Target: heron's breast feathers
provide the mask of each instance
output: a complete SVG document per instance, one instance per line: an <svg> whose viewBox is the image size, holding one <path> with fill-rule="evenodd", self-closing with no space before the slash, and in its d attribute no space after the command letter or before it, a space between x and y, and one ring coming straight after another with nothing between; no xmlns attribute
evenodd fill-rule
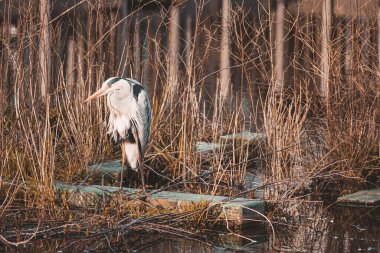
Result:
<svg viewBox="0 0 380 253"><path fill-rule="evenodd" d="M132 140L130 136L132 132L130 119L124 115L123 114L119 116L120 115L111 114L110 117L108 127L108 133L111 134L115 142L118 143L122 141L128 141Z"/></svg>

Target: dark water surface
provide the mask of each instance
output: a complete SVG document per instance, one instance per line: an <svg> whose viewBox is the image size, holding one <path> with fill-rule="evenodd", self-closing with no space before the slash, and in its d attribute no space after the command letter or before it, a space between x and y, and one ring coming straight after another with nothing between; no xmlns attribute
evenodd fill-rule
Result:
<svg viewBox="0 0 380 253"><path fill-rule="evenodd" d="M344 207L336 205L327 206L319 202L286 201L286 203L269 205L268 217L270 217L275 231L275 248L290 252L380 252L380 207ZM119 231L119 233L93 238L82 235L74 235L52 238L48 236L36 238L27 244L16 248L9 247L0 244L0 252L117 252L140 252L153 253L178 252L182 253L199 252L274 252L273 245L273 236L272 229L266 224L254 223L238 234L214 228L188 233L184 236L180 231L185 231L178 228L179 233L150 233L147 226L147 232Z"/></svg>

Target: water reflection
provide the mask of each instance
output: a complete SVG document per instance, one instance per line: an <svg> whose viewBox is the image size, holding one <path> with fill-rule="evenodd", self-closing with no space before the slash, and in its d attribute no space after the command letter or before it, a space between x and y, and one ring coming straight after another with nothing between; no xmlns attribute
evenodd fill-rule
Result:
<svg viewBox="0 0 380 253"><path fill-rule="evenodd" d="M139 252L154 253L179 252L183 253L198 252L273 252L274 248L282 250L309 252L380 252L380 207L344 207L336 205L327 206L320 202L287 201L283 203L269 204L267 216L271 218L275 231L275 240L270 228L256 223L244 230L239 235L228 231L215 229L189 232L185 237L182 229L178 228L182 235L164 233L150 232L148 227L145 231L120 231L116 233L93 237L81 234L61 235L43 235L36 238L26 245L15 248L8 247L0 244L0 252L63 252Z"/></svg>
<svg viewBox="0 0 380 253"><path fill-rule="evenodd" d="M155 253L160 252L181 252L185 253L196 252L227 252L231 251L246 252L264 252L265 247L265 241L266 237L251 231L251 234L245 234L245 239L240 235L224 232L217 233L213 232L203 237L202 240L193 240L189 238L181 238L169 236L163 236L153 241L149 244L143 242L139 245L133 248L137 252Z"/></svg>
<svg viewBox="0 0 380 253"><path fill-rule="evenodd" d="M273 208L272 215L273 220L279 222L275 224L277 237L276 244L280 247L289 247L295 250L300 250L306 252L379 252L380 248L380 228L378 225L380 221L380 211L379 207L344 207L336 204L326 207L322 202L308 203L297 201L299 202L293 202L284 203Z"/></svg>

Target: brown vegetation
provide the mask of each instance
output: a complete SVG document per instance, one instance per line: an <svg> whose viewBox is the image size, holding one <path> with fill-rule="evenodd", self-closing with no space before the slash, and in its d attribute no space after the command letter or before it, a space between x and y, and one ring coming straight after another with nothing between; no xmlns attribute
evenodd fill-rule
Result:
<svg viewBox="0 0 380 253"><path fill-rule="evenodd" d="M321 42L321 16L312 14L280 12L285 19L283 42L276 44L286 50L281 68L275 66L279 57L273 38L275 25L273 8L259 5L254 11L235 4L229 10L229 18L220 23L226 7L210 16L209 11L215 4L204 1L193 1L191 19L178 29L174 23L178 18L176 11L189 10L185 6L162 6L158 0L132 7L127 17L119 7L109 9L100 1L84 1L86 14L81 13L74 7L46 22L40 8L28 0L15 7L18 14L16 23L4 12L0 26L0 200L0 219L16 207L24 206L39 212L34 217L55 217L65 221L71 220L70 211L55 202L54 184L57 180L67 182L85 181L88 164L119 158L119 150L106 134L107 113L105 100L83 105L83 99L93 92L109 76L128 76L141 81L148 86L153 108L153 120L151 140L146 153L146 165L151 168L149 175L160 175L157 188L164 184L174 184L178 188L205 193L235 195L244 184L245 175L252 158L258 156L258 150L244 143L233 143L233 151L227 149L214 153L206 159L195 151L197 141L222 142L219 137L223 133L236 133L247 129L264 132L267 136L265 145L259 147L269 198L289 198L305 192L319 193L328 185L340 191L379 182L380 106L378 27L376 20L360 16L347 19L339 17L334 18L330 40ZM229 70L220 72L211 61L218 61L221 48L228 50L229 46L221 46L221 35L224 39L229 31L230 57ZM321 43L327 43L329 72L327 78L321 72ZM231 73L232 77L228 87L217 77ZM320 82L328 83L328 93L320 93ZM230 22L228 30L220 29L223 22ZM155 12L143 11L150 3ZM174 49L170 47L176 40L180 45ZM88 215L78 212L78 220ZM167 216L163 215L152 219L156 221ZM122 27L126 27L127 35L123 35ZM49 50L43 45L50 41ZM279 70L284 71L283 76L275 72ZM98 220L98 213L90 219ZM282 80L279 87L276 79Z"/></svg>

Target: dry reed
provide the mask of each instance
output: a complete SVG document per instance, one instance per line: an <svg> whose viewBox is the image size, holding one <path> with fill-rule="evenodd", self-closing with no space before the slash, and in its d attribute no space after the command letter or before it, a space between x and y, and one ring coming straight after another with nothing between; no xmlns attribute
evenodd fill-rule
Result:
<svg viewBox="0 0 380 253"><path fill-rule="evenodd" d="M379 129L380 103L377 41L371 43L378 31L376 23L359 17L353 18L346 24L335 22L332 39L329 43L330 83L329 97L327 101L320 97L318 92L321 75L319 71L321 39L318 16L287 14L285 42L293 47L286 56L285 81L280 91L274 89L275 79L273 15L266 6L258 6L256 11L261 15L256 19L250 19L254 13L237 4L232 7L230 28L232 85L229 89L230 98L220 97L222 88L218 78L220 71L213 69L213 61L219 60L221 27L215 20L221 16L210 16L208 10L213 4L207 1L194 1L189 32L181 26L178 44L182 46L177 55L170 50L166 35L170 30L172 8L186 9L184 5L163 6L159 1L152 1L133 8L128 17L123 17L121 8L107 9L101 1L84 1L49 22L51 65L47 96L41 95L41 80L39 44L41 31L46 28L40 22L38 9L30 1L20 2L13 7L19 11L16 24L11 18L11 9L2 14L0 53L0 170L1 199L0 218L16 203L37 208L42 215L60 217L62 208L55 204L54 181L73 182L86 179L86 165L119 157L119 147L113 145L106 133L107 110L104 99L91 104L82 104L83 100L109 76L125 75L147 83L153 106L153 120L151 140L146 153L146 165L151 168L147 175L160 174L159 184L182 182L182 186L197 192L235 194L243 186L250 159L258 152L246 143L234 142L230 151L220 138L222 134L254 129L266 134L266 145L262 147L261 159L266 162L263 169L267 181L276 186L268 189L269 197L288 198L300 192L322 189L328 183L337 183L343 189L357 182L364 182L372 175L378 176L378 171L369 169L379 165L380 134ZM221 152L215 152L206 159L195 151L198 140L224 144ZM173 92L172 76L169 57L177 57L176 84ZM158 10L153 13L143 11L150 4ZM118 43L121 36L126 36L124 43ZM208 176L199 181L199 176L204 174ZM88 14L81 14L82 6ZM122 35L126 26L127 35Z"/></svg>

